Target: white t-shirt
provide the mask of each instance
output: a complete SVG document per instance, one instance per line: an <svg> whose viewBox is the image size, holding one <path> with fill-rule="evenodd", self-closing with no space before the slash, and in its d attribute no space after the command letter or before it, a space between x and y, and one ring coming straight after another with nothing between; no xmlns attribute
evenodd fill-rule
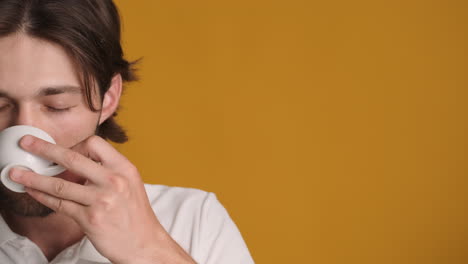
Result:
<svg viewBox="0 0 468 264"><path fill-rule="evenodd" d="M238 229L223 206L218 201L215 194L195 189L145 184L148 197L153 209L164 228L178 244L187 251L198 264L249 264L254 262ZM0 264L42 264L49 263L39 248L30 240L11 231L4 219L0 217ZM80 264L111 263L99 253L85 236L81 241L65 249L50 263L57 264Z"/></svg>

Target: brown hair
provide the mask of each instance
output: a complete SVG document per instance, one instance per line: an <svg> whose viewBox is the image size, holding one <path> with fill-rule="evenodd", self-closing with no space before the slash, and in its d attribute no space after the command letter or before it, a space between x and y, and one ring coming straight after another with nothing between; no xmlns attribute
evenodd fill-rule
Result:
<svg viewBox="0 0 468 264"><path fill-rule="evenodd" d="M85 90L86 100L90 109L95 112L100 111L94 107L92 99L93 86L98 85L101 100L109 88L112 78L116 74L121 74L123 81L127 82L137 80L133 66L135 62L131 63L124 59L123 52L120 42L121 38L121 30L119 13L112 0L0 0L0 37L19 32L35 37L56 43L62 46L72 58L80 74L80 80ZM120 143L126 142L128 138L124 130L115 121L116 112L98 127L96 133L105 139Z"/></svg>

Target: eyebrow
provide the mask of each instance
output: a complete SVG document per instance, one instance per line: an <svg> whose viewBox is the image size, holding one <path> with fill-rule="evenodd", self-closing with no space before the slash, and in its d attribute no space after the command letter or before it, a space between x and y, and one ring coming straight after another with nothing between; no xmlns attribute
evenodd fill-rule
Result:
<svg viewBox="0 0 468 264"><path fill-rule="evenodd" d="M68 93L75 94L79 94L83 93L81 88L77 86L65 85L60 85L58 86L44 87L39 90L36 94L35 97L42 97L61 94ZM1 91L0 92L0 97L4 97L11 98L11 97L7 92Z"/></svg>
<svg viewBox="0 0 468 264"><path fill-rule="evenodd" d="M83 93L82 92L82 90L80 87L74 86L55 86L53 87L49 87L41 88L39 92L38 92L36 96L39 97L48 96L66 93L79 94Z"/></svg>

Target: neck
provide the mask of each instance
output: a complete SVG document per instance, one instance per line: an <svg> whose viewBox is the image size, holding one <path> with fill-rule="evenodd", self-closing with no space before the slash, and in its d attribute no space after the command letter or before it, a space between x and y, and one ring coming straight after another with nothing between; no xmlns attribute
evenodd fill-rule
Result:
<svg viewBox="0 0 468 264"><path fill-rule="evenodd" d="M42 251L46 258L50 261L63 250L79 241L84 237L84 233L74 220L66 216L53 213L46 217L26 217L15 215L16 214L2 212L2 215L5 221L13 232L28 238L38 246Z"/></svg>

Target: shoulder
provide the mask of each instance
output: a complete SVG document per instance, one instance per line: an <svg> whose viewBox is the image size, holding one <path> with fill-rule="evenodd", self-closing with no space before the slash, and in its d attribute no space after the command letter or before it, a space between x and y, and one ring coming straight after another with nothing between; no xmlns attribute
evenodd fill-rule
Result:
<svg viewBox="0 0 468 264"><path fill-rule="evenodd" d="M149 184L145 183L144 185L150 201L153 200L167 197L169 196L174 198L178 198L201 197L206 196L209 192L202 190L193 188L179 187L163 185Z"/></svg>
<svg viewBox="0 0 468 264"><path fill-rule="evenodd" d="M174 224L174 220L179 219L185 219L182 221L185 225L189 224L189 220L193 224L203 219L207 213L224 214L224 207L219 202L215 193L193 188L177 187L162 185L145 184L145 187L151 206L158 217L162 224L168 228Z"/></svg>
<svg viewBox="0 0 468 264"><path fill-rule="evenodd" d="M217 196L213 193L193 188L173 187L161 185L144 184L152 208L159 221L165 229L179 245L183 248L199 263L253 263L252 259L242 236L224 206L218 201Z"/></svg>
<svg viewBox="0 0 468 264"><path fill-rule="evenodd" d="M164 185L144 184L147 195L150 202L152 206L163 207L169 206L174 207L180 206L187 203L194 204L203 203L211 197L216 199L216 195L213 193L198 189L193 188L179 187L168 186Z"/></svg>
<svg viewBox="0 0 468 264"><path fill-rule="evenodd" d="M204 231L207 219L206 214L207 208L213 199L216 199L214 194L209 192L193 188L175 187L160 185L145 184L145 188L152 208L159 221L168 233L186 250L192 255L196 255L200 245L201 235Z"/></svg>

